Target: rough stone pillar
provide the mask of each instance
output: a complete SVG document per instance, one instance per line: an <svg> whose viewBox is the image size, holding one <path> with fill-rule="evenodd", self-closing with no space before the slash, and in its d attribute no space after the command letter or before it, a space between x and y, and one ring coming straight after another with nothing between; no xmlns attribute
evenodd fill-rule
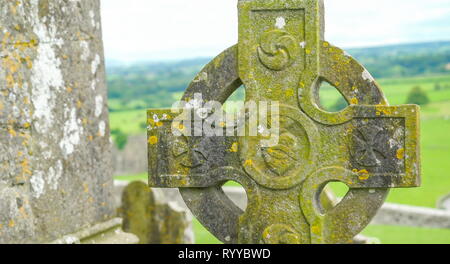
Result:
<svg viewBox="0 0 450 264"><path fill-rule="evenodd" d="M80 229L111 218L113 213L109 131L103 48L102 43L99 0L73 0L67 1L45 0L0 0L0 38L1 44L0 65L0 243L28 243L52 241L66 234L73 233Z"/></svg>

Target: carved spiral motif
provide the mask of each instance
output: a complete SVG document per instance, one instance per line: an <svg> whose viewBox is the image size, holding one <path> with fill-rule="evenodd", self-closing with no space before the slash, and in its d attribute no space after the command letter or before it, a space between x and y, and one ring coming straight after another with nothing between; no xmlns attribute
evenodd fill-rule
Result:
<svg viewBox="0 0 450 264"><path fill-rule="evenodd" d="M258 56L261 63L267 68L275 71L279 71L283 70L293 64L294 60L298 56L300 47L296 38L287 32L283 30L272 30L262 34L260 44L258 48Z"/></svg>

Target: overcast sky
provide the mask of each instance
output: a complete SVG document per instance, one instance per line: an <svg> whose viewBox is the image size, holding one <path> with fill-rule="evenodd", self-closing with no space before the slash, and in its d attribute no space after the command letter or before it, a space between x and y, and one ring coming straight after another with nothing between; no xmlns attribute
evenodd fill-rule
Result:
<svg viewBox="0 0 450 264"><path fill-rule="evenodd" d="M102 6L103 35L107 59L128 62L143 60L148 61L183 59L197 57L213 56L237 42L237 0L101 0ZM450 0L325 0L326 10L326 39L334 44L345 48L354 47L360 47L413 42L422 42L440 40L450 40Z"/></svg>

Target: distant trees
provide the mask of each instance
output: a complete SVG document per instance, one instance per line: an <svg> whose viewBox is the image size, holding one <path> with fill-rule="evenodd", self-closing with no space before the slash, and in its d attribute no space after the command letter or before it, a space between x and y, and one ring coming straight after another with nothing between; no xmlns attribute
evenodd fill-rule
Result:
<svg viewBox="0 0 450 264"><path fill-rule="evenodd" d="M434 90L437 91L446 90L450 89L450 83L443 84L439 83L435 83Z"/></svg>
<svg viewBox="0 0 450 264"><path fill-rule="evenodd" d="M145 122L141 122L140 121L139 126L141 129L146 129L148 127L147 122L143 121Z"/></svg>
<svg viewBox="0 0 450 264"><path fill-rule="evenodd" d="M406 103L410 104L425 105L429 103L431 101L430 100L426 92L419 86L416 86L412 88L408 95L407 101Z"/></svg>
<svg viewBox="0 0 450 264"><path fill-rule="evenodd" d="M440 84L441 83L436 83L434 89L435 91L439 91L443 88L442 87Z"/></svg>
<svg viewBox="0 0 450 264"><path fill-rule="evenodd" d="M115 129L111 131L111 132L113 139L113 140L115 144L119 150L123 150L127 143L128 139L128 138L127 134L126 134L119 129Z"/></svg>

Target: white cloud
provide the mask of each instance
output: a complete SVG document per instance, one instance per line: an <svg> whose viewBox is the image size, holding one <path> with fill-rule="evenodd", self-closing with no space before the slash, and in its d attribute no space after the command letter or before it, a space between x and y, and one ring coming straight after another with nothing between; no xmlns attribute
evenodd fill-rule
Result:
<svg viewBox="0 0 450 264"><path fill-rule="evenodd" d="M126 0L102 0L102 14L105 48L107 58L125 61L146 60L176 59L203 56L213 56L237 42L237 0ZM342 47L366 46L395 43L429 41L450 38L450 0L443 0L325 0L326 6L326 39Z"/></svg>

